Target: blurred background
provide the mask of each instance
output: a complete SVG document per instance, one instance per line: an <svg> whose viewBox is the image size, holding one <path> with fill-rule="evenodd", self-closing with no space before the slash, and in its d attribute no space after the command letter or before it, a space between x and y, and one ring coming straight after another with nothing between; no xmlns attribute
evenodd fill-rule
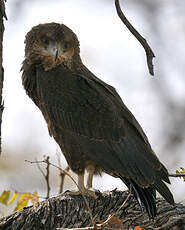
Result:
<svg viewBox="0 0 185 230"><path fill-rule="evenodd" d="M40 23L53 22L64 23L76 33L80 42L82 61L98 77L115 87L125 103L135 116L145 131L154 150L161 160L166 166L170 173L175 173L175 170L185 166L185 57L185 1L175 0L171 1L165 0L132 0L120 1L123 11L133 25L147 40L156 55L154 62L155 76L150 76L148 72L144 50L138 42L122 23L117 16L113 0L95 0L91 1L83 0L52 0L15 0L6 2L6 12L9 20L5 22L4 53L4 61L5 77L3 93L4 95L5 109L3 114L2 135L3 150L0 159L0 171L1 175L0 186L0 193L6 189L15 190L19 192L38 192L40 196L46 196L46 185L43 177L36 165L24 161L27 160L42 160L44 155L50 156L52 162L57 164L57 154L61 151L53 139L49 137L47 127L41 113L28 97L23 89L21 81L21 64L24 58L24 39L27 32L34 26ZM124 184L119 180L104 174L103 178L95 178L94 187L100 190L125 189ZM173 192L176 202L185 201L185 184L181 178L171 178L170 188ZM58 194L60 182L57 169L51 168L50 176L51 196ZM70 179L66 178L63 190L70 190L76 187ZM6 214L5 206L0 206L0 215ZM63 169L67 166L64 158L61 153L61 160Z"/></svg>

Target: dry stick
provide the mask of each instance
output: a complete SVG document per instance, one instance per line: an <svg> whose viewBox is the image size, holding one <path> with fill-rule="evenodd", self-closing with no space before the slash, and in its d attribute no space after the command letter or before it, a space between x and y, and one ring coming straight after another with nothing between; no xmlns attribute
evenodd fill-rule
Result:
<svg viewBox="0 0 185 230"><path fill-rule="evenodd" d="M95 226L97 227L91 227L77 228L69 228L71 229L67 228L56 228L56 230L102 230L102 227Z"/></svg>
<svg viewBox="0 0 185 230"><path fill-rule="evenodd" d="M144 37L142 37L139 33L132 25L125 16L122 11L120 7L120 5L119 0L115 0L115 4L118 16L119 16L122 21L129 30L136 38L141 44L145 50L147 59L147 63L150 75L154 75L153 63L153 59L155 56L152 50Z"/></svg>
<svg viewBox="0 0 185 230"><path fill-rule="evenodd" d="M39 170L45 179L47 187L47 193L46 198L47 200L50 196L50 191L49 176L50 173L49 168L50 164L49 160L49 156L47 156L44 161L47 165L46 168L46 174L44 173L39 164L40 163L37 163L37 166ZM38 162L37 160L36 158L36 162Z"/></svg>
<svg viewBox="0 0 185 230"><path fill-rule="evenodd" d="M4 103L2 100L3 82L4 78L4 71L2 63L3 61L3 44L4 28L4 17L7 21L7 17L5 11L5 5L4 0L0 0L0 155L2 150L1 147L1 132L2 116L4 108Z"/></svg>
<svg viewBox="0 0 185 230"><path fill-rule="evenodd" d="M60 182L59 193L60 195L63 191L64 185L64 181L66 174L61 170L59 170ZM69 166L67 166L65 170L63 170L69 172Z"/></svg>
<svg viewBox="0 0 185 230"><path fill-rule="evenodd" d="M41 167L40 166L38 162L37 165L37 166L39 170L45 179L45 174ZM36 163L37 162L37 158L35 158Z"/></svg>
<svg viewBox="0 0 185 230"><path fill-rule="evenodd" d="M49 198L50 194L50 190L49 177L49 171L50 173L49 168L50 164L49 160L49 156L47 156L45 160L46 164L47 164L46 169L46 174L45 178L47 183L47 196L45 197Z"/></svg>
<svg viewBox="0 0 185 230"><path fill-rule="evenodd" d="M93 228L94 229L96 229L96 224L93 218L92 213L87 200L85 196L83 194L80 187L78 185L74 179L69 173L58 166L49 162L49 164L58 169L62 171L71 179L78 188L81 193L82 196L86 204L88 211L89 217L90 217ZM25 160L25 161L30 163L33 164L44 163L48 163L45 161L33 161Z"/></svg>
<svg viewBox="0 0 185 230"><path fill-rule="evenodd" d="M60 183L59 188L59 194L61 194L63 192L64 182L66 174L63 172L63 170L59 170ZM60 154L56 151L57 158L59 167L62 168L61 163L61 156L60 158L61 154ZM70 169L68 165L65 170L64 171L65 171L69 172L69 168Z"/></svg>
<svg viewBox="0 0 185 230"><path fill-rule="evenodd" d="M97 226L95 227L90 227L76 228L69 228L71 229L67 228L56 228L56 230L102 230L102 227L101 226ZM110 228L108 229L110 230Z"/></svg>
<svg viewBox="0 0 185 230"><path fill-rule="evenodd" d="M178 174L169 174L169 177L185 177L185 173L180 173Z"/></svg>

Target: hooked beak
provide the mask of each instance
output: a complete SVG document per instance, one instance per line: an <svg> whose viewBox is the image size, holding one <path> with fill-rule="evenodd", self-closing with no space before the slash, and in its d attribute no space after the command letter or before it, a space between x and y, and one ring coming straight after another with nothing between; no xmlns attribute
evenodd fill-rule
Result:
<svg viewBox="0 0 185 230"><path fill-rule="evenodd" d="M55 63L57 61L58 55L58 49L56 49L55 56Z"/></svg>
<svg viewBox="0 0 185 230"><path fill-rule="evenodd" d="M62 49L61 44L53 41L50 41L50 42L47 48L48 52L54 56L55 60L55 62L56 62L59 56L63 54L63 47Z"/></svg>

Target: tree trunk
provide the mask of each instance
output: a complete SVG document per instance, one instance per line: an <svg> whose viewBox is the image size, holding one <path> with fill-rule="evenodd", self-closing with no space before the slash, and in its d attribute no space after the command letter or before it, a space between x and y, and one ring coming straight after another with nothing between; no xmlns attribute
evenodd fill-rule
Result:
<svg viewBox="0 0 185 230"><path fill-rule="evenodd" d="M175 230L179 229L181 230L185 229L185 206L176 203L176 206L172 206L162 199L157 199L157 210L158 214L154 220L150 220L145 212L142 213L137 202L132 195L128 197L128 193L114 190L114 191L103 193L97 193L97 199L86 197L88 203L92 214L93 219L97 224L100 221L105 221L110 214L113 214L120 219L123 224L120 228L113 227L112 229L127 229L131 230L138 226L144 229L166 229ZM75 228L79 228L91 226L91 228L85 228L88 229L93 229L87 206L83 197L79 195L72 195L65 193L55 197L51 198L39 203L35 206L28 207L9 216L0 219L0 230L50 230L68 228L66 229ZM129 199L117 213L119 208L127 198ZM104 227L103 229L110 229L110 227Z"/></svg>

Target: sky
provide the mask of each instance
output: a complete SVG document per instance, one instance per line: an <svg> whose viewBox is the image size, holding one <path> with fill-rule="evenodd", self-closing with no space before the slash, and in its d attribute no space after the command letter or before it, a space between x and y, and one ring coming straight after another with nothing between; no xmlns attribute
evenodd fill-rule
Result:
<svg viewBox="0 0 185 230"><path fill-rule="evenodd" d="M54 140L49 136L45 122L40 111L28 97L23 89L21 81L21 64L24 59L24 41L26 33L34 26L41 23L52 22L64 23L76 33L80 42L81 56L84 63L94 74L111 85L115 87L125 103L133 113L145 131L154 149L168 168L170 160L161 154L161 142L159 142L162 127L160 124L160 114L157 109L158 98L149 85L154 84L156 78L149 75L146 63L144 50L123 25L117 15L113 4L106 4L102 1L67 0L69 1L49 1L41 5L40 1L27 2L21 10L15 8L11 0L6 3L7 11L7 15L9 20L5 22L4 53L4 59L5 77L3 93L5 104L5 108L3 116L2 136L3 150L1 158L0 167L2 175L2 180L0 186L0 190L8 189L20 191L39 191L42 196L45 192L45 183L36 166L28 164L25 160L42 159L42 155L49 155L52 161L56 163L56 152L60 151ZM106 175L101 178L96 178L94 182L94 188L102 190L110 190L116 188L121 189L125 189L123 183L118 179ZM150 29L144 18L130 8L126 8L128 17L137 29L146 35L150 44ZM176 201L184 200L185 186L180 179L173 179L171 188L175 195ZM51 176L52 191L52 195L55 195L58 189L57 171L53 169ZM182 85L178 81L174 89L178 93L180 88L182 92L180 95L184 93ZM181 163L177 162L174 163L174 168L181 167L185 161L183 157ZM76 187L67 181L64 189L69 189ZM155 52L155 44L151 38L151 45ZM158 62L155 60L155 68L158 72ZM66 164L62 156L63 167L65 168ZM176 190L178 185L179 191Z"/></svg>

